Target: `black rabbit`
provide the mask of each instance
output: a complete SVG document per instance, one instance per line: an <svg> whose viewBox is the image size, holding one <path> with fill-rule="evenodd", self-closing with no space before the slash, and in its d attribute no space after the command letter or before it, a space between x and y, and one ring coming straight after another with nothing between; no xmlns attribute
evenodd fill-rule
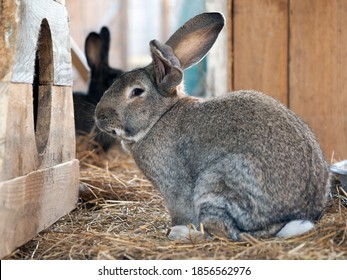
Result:
<svg viewBox="0 0 347 280"><path fill-rule="evenodd" d="M110 33L108 27L102 27L100 33L92 32L87 36L85 43L85 52L88 64L91 70L91 75L87 95L80 92L74 92L73 98L74 100L75 124L76 133L80 135L91 134L94 138L102 147L106 152L115 141L114 138L102 132L96 127L94 119L94 113L96 105L99 101L103 94L111 85L116 78L120 76L123 72L122 70L111 68L108 62L108 58L110 43Z"/></svg>

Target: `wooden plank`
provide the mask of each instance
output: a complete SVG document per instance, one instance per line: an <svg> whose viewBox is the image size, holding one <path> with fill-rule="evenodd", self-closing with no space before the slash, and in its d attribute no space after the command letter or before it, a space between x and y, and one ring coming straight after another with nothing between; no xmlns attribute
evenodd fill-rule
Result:
<svg viewBox="0 0 347 280"><path fill-rule="evenodd" d="M60 163L69 161L75 158L75 136L72 93L70 87L46 86L40 86L40 90L46 90L48 102L41 104L46 112L44 115L38 114L36 133L34 127L33 102L32 85L26 84L16 84L0 82L0 108L4 108L4 114L1 114L0 122L0 181L8 180L16 177L25 175L37 169L50 167ZM42 142L39 135L40 131L47 134Z"/></svg>
<svg viewBox="0 0 347 280"><path fill-rule="evenodd" d="M227 26L228 32L228 57L227 55L228 63L228 92L231 92L233 89L233 42L233 0L228 0L228 8L227 6L228 12Z"/></svg>
<svg viewBox="0 0 347 280"><path fill-rule="evenodd" d="M48 22L52 39L54 67L54 84L64 86L72 86L71 59L68 20L67 12L65 6L50 0L21 0L16 23L11 24L19 24L14 63L12 73L12 82L21 83L32 83L34 74L35 56L40 27L42 21L45 17Z"/></svg>
<svg viewBox="0 0 347 280"><path fill-rule="evenodd" d="M0 82L0 106L1 110L0 129L0 181L4 181L23 175L30 173L38 168L38 160L36 148L34 129L32 85L26 84L14 84L6 82Z"/></svg>
<svg viewBox="0 0 347 280"><path fill-rule="evenodd" d="M49 126L49 133L47 145L42 155L40 155L40 164L39 168L46 168L64 162L69 161L75 158L75 140L74 117L72 94L70 87L64 87L52 86L52 101L51 118Z"/></svg>
<svg viewBox="0 0 347 280"><path fill-rule="evenodd" d="M286 105L288 104L288 79L288 0L233 0L233 39L234 67L233 79L234 89L253 89L262 91L276 98Z"/></svg>
<svg viewBox="0 0 347 280"><path fill-rule="evenodd" d="M12 66L14 58L14 54L16 45L16 40L18 29L18 20L17 16L18 2L10 0L2 0L0 3L1 8L0 9L0 81L10 81L12 73Z"/></svg>
<svg viewBox="0 0 347 280"><path fill-rule="evenodd" d="M34 237L37 233L46 228L73 209L75 208L78 199L79 171L79 164L78 160L73 160L47 169L44 169L33 172L25 176L16 178L5 182L0 182L0 234L2 241L0 244L0 258L10 254L13 250L22 245Z"/></svg>
<svg viewBox="0 0 347 280"><path fill-rule="evenodd" d="M228 81L230 76L228 72L228 64L227 60L228 56L228 28L227 24L228 20L228 0L224 0L216 1L206 0L206 11L217 11L222 12L224 16L226 21L226 26L222 30L219 35L214 45L208 54L207 59L207 77L206 81L207 85L206 91L206 95L210 97L223 95L228 92Z"/></svg>
<svg viewBox="0 0 347 280"><path fill-rule="evenodd" d="M290 5L291 10L290 25L290 107L297 113L309 124L317 136L328 160L334 155L336 160L347 159L347 117L346 113L347 103L347 29L347 0L329 0L325 1L305 0L291 0Z"/></svg>
<svg viewBox="0 0 347 280"><path fill-rule="evenodd" d="M2 82L0 80L0 132L0 182L4 176L3 173L4 173L3 168L6 164L5 156L6 154L5 144L7 123L8 107L9 100L8 89L8 83L6 82Z"/></svg>

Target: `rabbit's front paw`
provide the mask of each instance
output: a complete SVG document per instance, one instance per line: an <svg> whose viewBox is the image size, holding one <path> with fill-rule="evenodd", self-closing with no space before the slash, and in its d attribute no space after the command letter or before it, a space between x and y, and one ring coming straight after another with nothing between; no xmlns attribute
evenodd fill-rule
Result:
<svg viewBox="0 0 347 280"><path fill-rule="evenodd" d="M171 240L177 240L183 242L196 242L196 241L204 239L204 234L196 229L193 225L187 225L189 226L183 225L179 225L171 228L170 233L169 231L168 238Z"/></svg>

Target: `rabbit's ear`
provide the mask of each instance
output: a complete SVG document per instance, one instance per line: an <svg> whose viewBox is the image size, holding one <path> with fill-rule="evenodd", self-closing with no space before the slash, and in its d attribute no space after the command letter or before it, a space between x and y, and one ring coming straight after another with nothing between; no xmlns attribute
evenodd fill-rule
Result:
<svg viewBox="0 0 347 280"><path fill-rule="evenodd" d="M155 40L150 41L150 49L152 57L155 74L156 81L157 85L161 88L163 93L171 94L175 92L175 88L182 82L183 76L183 72L181 69L180 63L170 46L162 44Z"/></svg>
<svg viewBox="0 0 347 280"><path fill-rule="evenodd" d="M96 32L91 32L87 37L85 43L85 52L88 64L91 68L92 70L96 70L99 69L102 63L103 42L103 41L99 34L95 33Z"/></svg>
<svg viewBox="0 0 347 280"><path fill-rule="evenodd" d="M101 57L103 62L107 65L108 65L108 59L110 44L110 33L109 29L105 26L104 25L101 29L100 34L101 39L102 37L102 50Z"/></svg>
<svg viewBox="0 0 347 280"><path fill-rule="evenodd" d="M179 60L183 70L186 69L200 61L208 52L216 40L220 31L221 31L224 25L224 16L220 13L205 13L198 15L188 21L173 34L166 43L166 45L170 46Z"/></svg>

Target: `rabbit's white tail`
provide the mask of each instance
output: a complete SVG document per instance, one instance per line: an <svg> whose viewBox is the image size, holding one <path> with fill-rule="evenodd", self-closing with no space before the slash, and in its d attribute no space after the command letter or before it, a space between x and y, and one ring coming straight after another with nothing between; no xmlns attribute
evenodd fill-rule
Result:
<svg viewBox="0 0 347 280"><path fill-rule="evenodd" d="M289 222L275 235L279 237L284 237L284 238L293 236L300 235L314 228L314 224L310 221L306 220L294 220Z"/></svg>

